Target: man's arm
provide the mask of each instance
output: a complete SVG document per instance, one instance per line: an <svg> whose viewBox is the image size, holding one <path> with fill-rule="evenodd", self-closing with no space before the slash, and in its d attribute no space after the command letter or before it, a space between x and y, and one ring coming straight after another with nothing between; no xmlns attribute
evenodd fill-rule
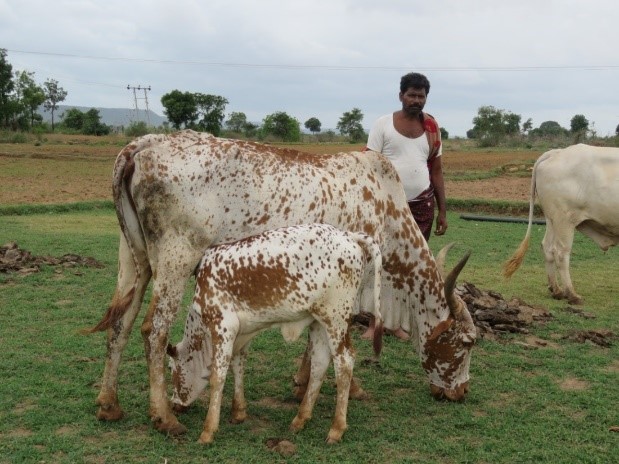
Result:
<svg viewBox="0 0 619 464"><path fill-rule="evenodd" d="M444 235L448 227L446 213L446 199L441 156L437 156L431 163L430 174L430 179L434 189L434 193L438 210L438 215L436 221L435 235Z"/></svg>

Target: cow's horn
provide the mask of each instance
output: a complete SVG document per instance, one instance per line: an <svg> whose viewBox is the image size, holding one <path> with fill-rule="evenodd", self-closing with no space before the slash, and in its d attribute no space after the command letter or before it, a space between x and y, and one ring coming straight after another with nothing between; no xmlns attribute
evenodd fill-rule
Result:
<svg viewBox="0 0 619 464"><path fill-rule="evenodd" d="M448 253L455 243L456 242L451 242L443 247L439 252L436 257L436 263L438 271L443 279L445 276L445 265L447 253Z"/></svg>
<svg viewBox="0 0 619 464"><path fill-rule="evenodd" d="M448 305L453 316L458 319L462 310L459 305L459 303L455 296L456 279L470 257L471 251L469 251L456 265L445 279L444 288L445 295Z"/></svg>

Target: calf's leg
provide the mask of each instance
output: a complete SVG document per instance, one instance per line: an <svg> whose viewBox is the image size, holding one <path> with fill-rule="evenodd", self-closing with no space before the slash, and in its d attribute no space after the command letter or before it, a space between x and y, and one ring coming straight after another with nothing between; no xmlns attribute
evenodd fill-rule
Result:
<svg viewBox="0 0 619 464"><path fill-rule="evenodd" d="M198 442L202 444L211 444L214 440L214 435L217 431L219 427L221 407L225 382L228 368L233 356L233 349L234 341L239 330L238 321L229 321L226 324L224 319L219 326L210 328L210 332L207 336L211 336L212 346L212 358L210 381L210 397L207 415L204 423L203 430L199 438Z"/></svg>
<svg viewBox="0 0 619 464"><path fill-rule="evenodd" d="M335 374L337 387L337 396L335 412L333 421L327 437L327 443L332 444L339 442L347 428L347 410L354 363L354 356L350 340L349 335L346 331L344 337L340 340L330 340L331 353L333 357ZM345 324L343 329L346 330Z"/></svg>
<svg viewBox="0 0 619 464"><path fill-rule="evenodd" d="M300 401L302 400L305 394L309 380L311 368L311 360L312 342L310 337L308 337L308 343L302 357L301 363L297 372L293 378L293 393L296 399ZM364 400L368 398L367 394L363 389L359 381L353 377L351 380L350 387L349 397L356 400Z"/></svg>
<svg viewBox="0 0 619 464"><path fill-rule="evenodd" d="M247 403L244 394L244 369L247 356L247 345L245 345L237 354L233 356L231 365L234 377L234 394L232 404L232 412L231 423L236 424L244 422L247 417Z"/></svg>
<svg viewBox="0 0 619 464"><path fill-rule="evenodd" d="M323 380L328 368L331 356L325 332L318 322L315 322L310 325L309 333L311 340L311 350L310 355L311 359L310 366L310 373L306 391L297 414L293 420L290 427L293 432L297 432L303 429L307 421L311 418L312 412L320 390Z"/></svg>

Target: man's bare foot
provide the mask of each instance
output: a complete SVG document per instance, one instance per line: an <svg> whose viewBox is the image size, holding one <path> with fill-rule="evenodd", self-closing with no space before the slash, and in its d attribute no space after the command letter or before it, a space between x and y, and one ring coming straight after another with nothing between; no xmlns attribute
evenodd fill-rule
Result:
<svg viewBox="0 0 619 464"><path fill-rule="evenodd" d="M361 339L368 340L372 340L374 335L374 328L372 327L368 327L366 331L361 335Z"/></svg>
<svg viewBox="0 0 619 464"><path fill-rule="evenodd" d="M387 330L386 332L391 335L392 335L401 340L408 340L410 339L410 335L405 331L401 328L399 328L395 330Z"/></svg>

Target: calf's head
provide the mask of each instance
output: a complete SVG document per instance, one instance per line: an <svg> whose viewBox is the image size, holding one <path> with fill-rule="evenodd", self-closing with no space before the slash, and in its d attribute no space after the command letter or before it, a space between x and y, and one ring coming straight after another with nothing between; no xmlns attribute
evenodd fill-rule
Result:
<svg viewBox="0 0 619 464"><path fill-rule="evenodd" d="M455 401L460 401L464 399L469 390L469 372L471 351L476 339L476 329L471 316L464 301L454 292L457 277L471 254L469 252L456 266L445 279L444 286L445 302L449 309L447 318L439 322L422 342L422 365L429 377L431 394L437 399L445 399Z"/></svg>
<svg viewBox="0 0 619 464"><path fill-rule="evenodd" d="M168 343L167 353L170 357L171 381L173 391L172 398L172 407L177 412L182 412L197 399L208 383L210 374L211 356L211 345L207 338L198 314L191 311L187 318L184 335L182 341L173 346Z"/></svg>

